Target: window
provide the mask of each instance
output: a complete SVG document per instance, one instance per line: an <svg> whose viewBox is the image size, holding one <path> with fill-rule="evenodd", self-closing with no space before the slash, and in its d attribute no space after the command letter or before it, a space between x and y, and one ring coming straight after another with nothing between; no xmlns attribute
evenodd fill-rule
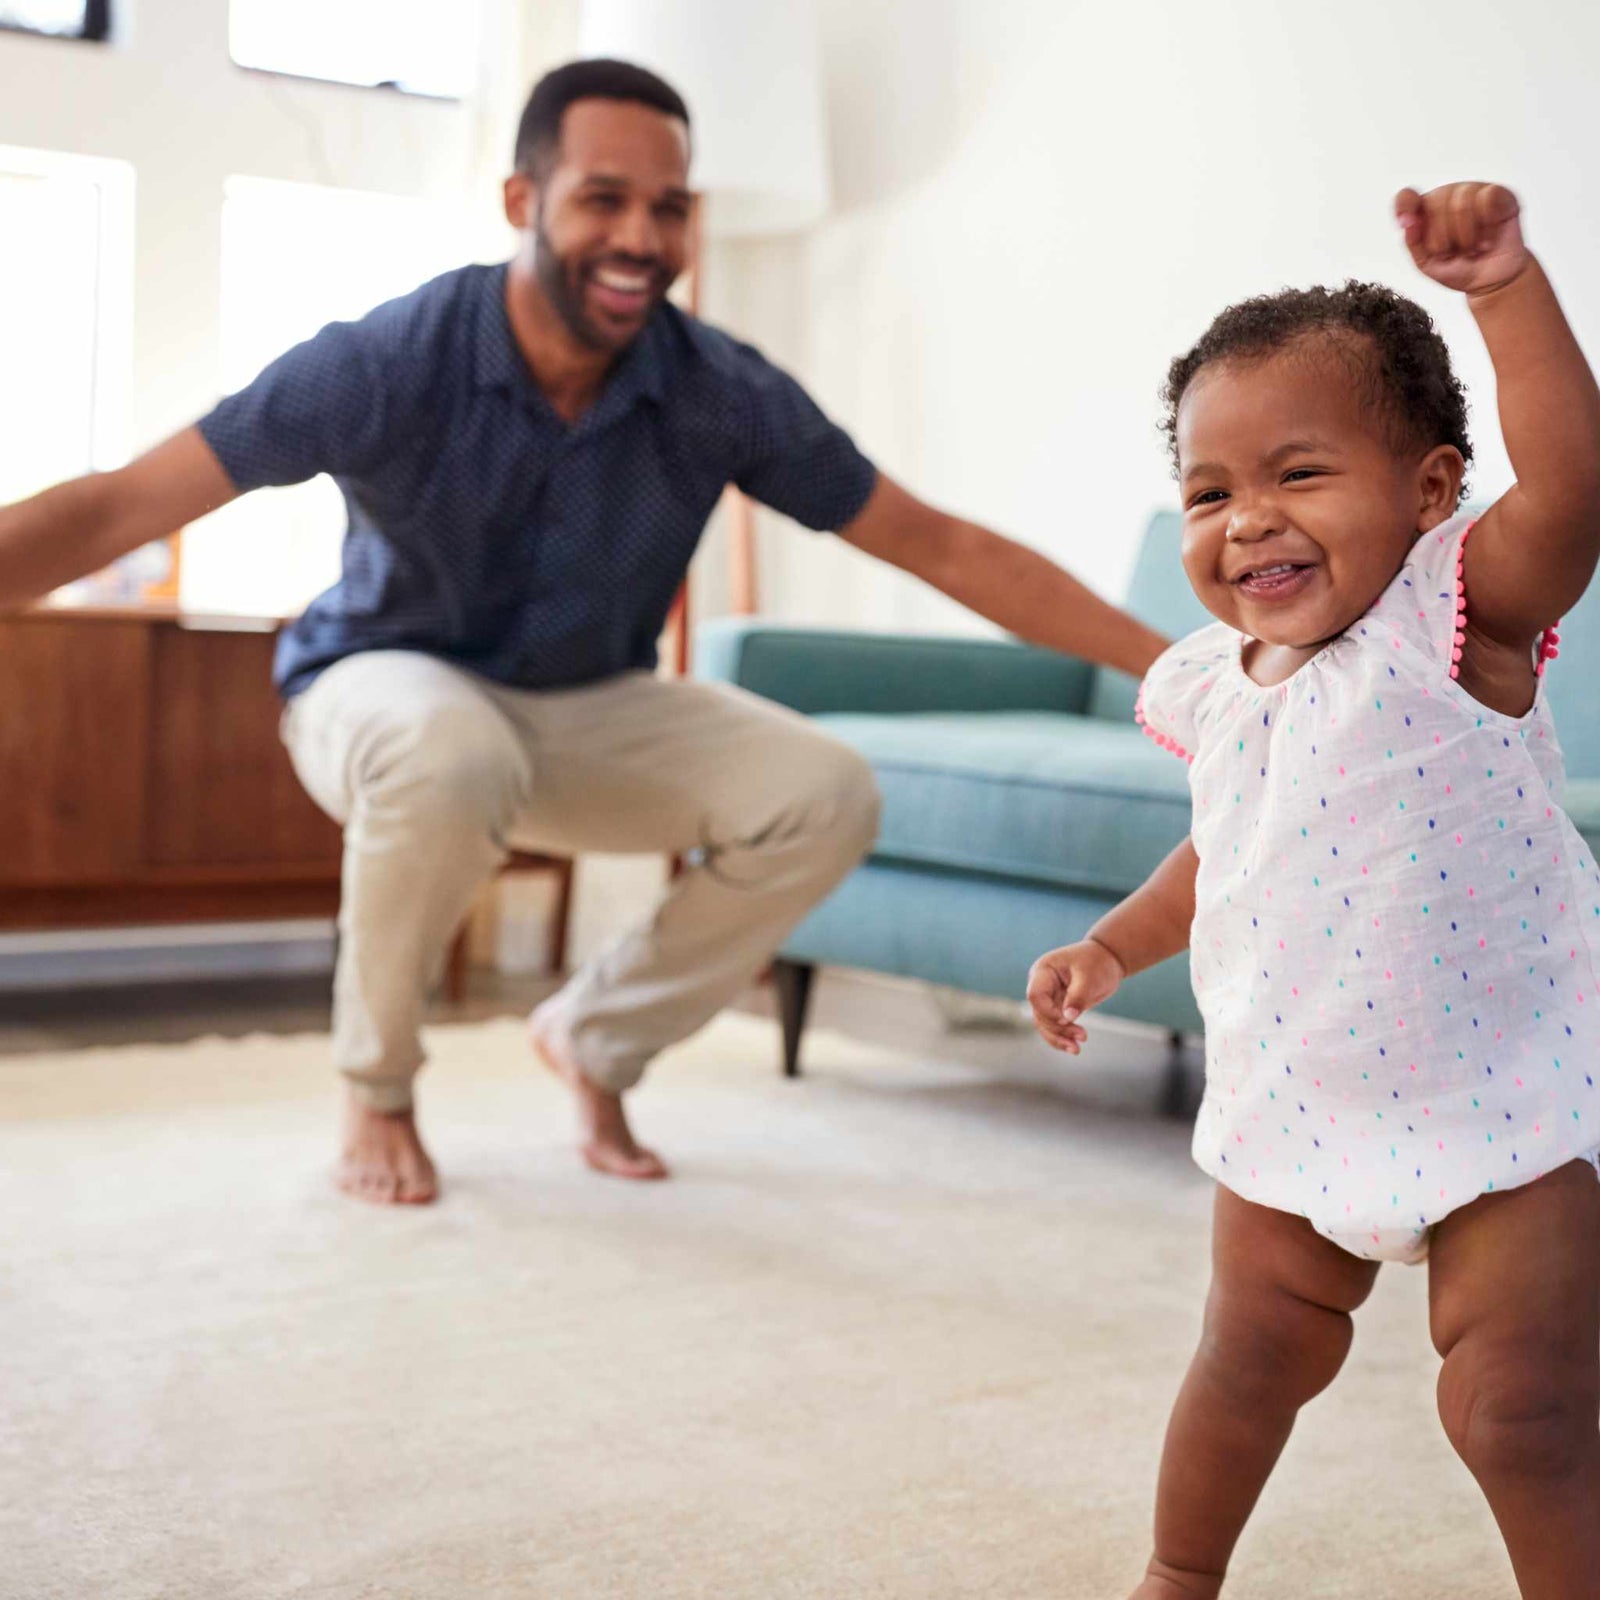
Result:
<svg viewBox="0 0 1600 1600"><path fill-rule="evenodd" d="M247 384L267 363L332 320L355 320L380 304L471 258L472 247L464 217L439 204L421 200L241 176L226 183L222 224L222 389L228 393ZM180 574L182 602L194 610L260 615L292 614L336 579L345 517L342 499L330 478L322 477L300 486L256 491L198 523L185 533Z"/></svg>
<svg viewBox="0 0 1600 1600"><path fill-rule="evenodd" d="M235 63L260 70L358 85L387 87L417 94L451 98L465 98L477 77L478 5L474 0L440 4L438 0L230 0L230 50Z"/></svg>
<svg viewBox="0 0 1600 1600"><path fill-rule="evenodd" d="M95 41L105 41L109 36L109 0L0 0L0 29Z"/></svg>
<svg viewBox="0 0 1600 1600"><path fill-rule="evenodd" d="M131 323L132 169L123 163L0 147L0 239L29 241L28 249L0 249L0 440L0 504L7 504L87 470L118 465L125 457Z"/></svg>

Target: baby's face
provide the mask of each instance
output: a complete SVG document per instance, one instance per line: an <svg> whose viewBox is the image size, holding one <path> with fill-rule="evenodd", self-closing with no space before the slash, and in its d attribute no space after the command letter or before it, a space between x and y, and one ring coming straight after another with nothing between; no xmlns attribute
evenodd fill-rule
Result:
<svg viewBox="0 0 1600 1600"><path fill-rule="evenodd" d="M1310 650L1339 635L1367 611L1397 573L1418 533L1445 520L1454 508L1454 492L1442 493L1428 466L1440 452L1423 457L1397 456L1365 409L1348 358L1325 346L1304 342L1264 358L1207 365L1192 381L1179 409L1176 435L1184 516L1183 561L1194 590L1214 616L1266 643Z"/></svg>

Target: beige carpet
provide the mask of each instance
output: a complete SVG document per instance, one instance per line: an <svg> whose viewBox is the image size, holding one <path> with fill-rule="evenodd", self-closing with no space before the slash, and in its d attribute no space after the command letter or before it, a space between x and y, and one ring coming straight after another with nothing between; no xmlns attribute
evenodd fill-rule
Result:
<svg viewBox="0 0 1600 1600"><path fill-rule="evenodd" d="M1082 1107L1051 1087L900 1059L825 1033L812 1039L808 1082L779 1081L768 1024L731 1015L661 1065L636 1104L643 1129L677 1161L673 1184L637 1189L588 1177L569 1154L557 1090L527 1068L513 1022L436 1029L424 1107L449 1189L436 1209L375 1214L336 1197L323 1177L331 1102L321 1039L264 1039L12 1058L0 1064L0 1594L7 1600L265 1600L278 1596L703 1600L873 1597L1120 1600L1142 1563L1160 1429L1195 1333L1204 1278L1208 1192L1171 1125ZM1309 1411L1236 1561L1235 1600L1503 1599L1514 1592L1491 1522L1436 1429L1421 1273L1390 1269L1361 1317L1356 1353L1341 1383Z"/></svg>

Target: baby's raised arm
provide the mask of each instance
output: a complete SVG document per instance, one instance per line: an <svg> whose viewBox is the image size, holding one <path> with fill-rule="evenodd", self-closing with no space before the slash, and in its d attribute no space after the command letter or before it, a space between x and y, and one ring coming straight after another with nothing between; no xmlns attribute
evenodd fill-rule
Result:
<svg viewBox="0 0 1600 1600"><path fill-rule="evenodd" d="M1466 546L1465 588L1469 599L1469 629L1498 645L1524 650L1582 596L1600 557L1600 390L1538 260L1523 243L1517 198L1504 186L1457 182L1422 195L1409 188L1397 195L1394 207L1415 265L1434 280L1466 294L1494 366L1502 431L1517 483L1479 519Z"/></svg>
<svg viewBox="0 0 1600 1600"><path fill-rule="evenodd" d="M1037 1030L1054 1047L1077 1055L1086 1034L1078 1019L1083 1012L1111 997L1123 979L1180 952L1187 946L1195 910L1195 884L1199 861L1191 838L1187 837L1165 859L1145 883L1099 920L1081 942L1046 953L1030 969L1027 994Z"/></svg>

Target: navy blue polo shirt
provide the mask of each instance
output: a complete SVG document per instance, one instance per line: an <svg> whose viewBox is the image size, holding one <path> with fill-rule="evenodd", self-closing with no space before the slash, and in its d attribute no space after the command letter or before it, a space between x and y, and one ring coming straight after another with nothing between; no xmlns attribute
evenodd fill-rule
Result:
<svg viewBox="0 0 1600 1600"><path fill-rule="evenodd" d="M275 678L286 696L302 690L328 665L359 650L402 649L431 653L510 686L538 689L582 685L655 664L657 639L709 516L728 482L813 530L838 529L860 513L876 482L875 468L793 379L754 350L666 304L660 307L611 372L596 402L575 424L564 423L538 389L514 340L504 306L506 266L471 266L446 274L354 323L335 323L286 353L199 422L202 434L240 491L332 475L348 509L341 578L283 632Z"/></svg>

